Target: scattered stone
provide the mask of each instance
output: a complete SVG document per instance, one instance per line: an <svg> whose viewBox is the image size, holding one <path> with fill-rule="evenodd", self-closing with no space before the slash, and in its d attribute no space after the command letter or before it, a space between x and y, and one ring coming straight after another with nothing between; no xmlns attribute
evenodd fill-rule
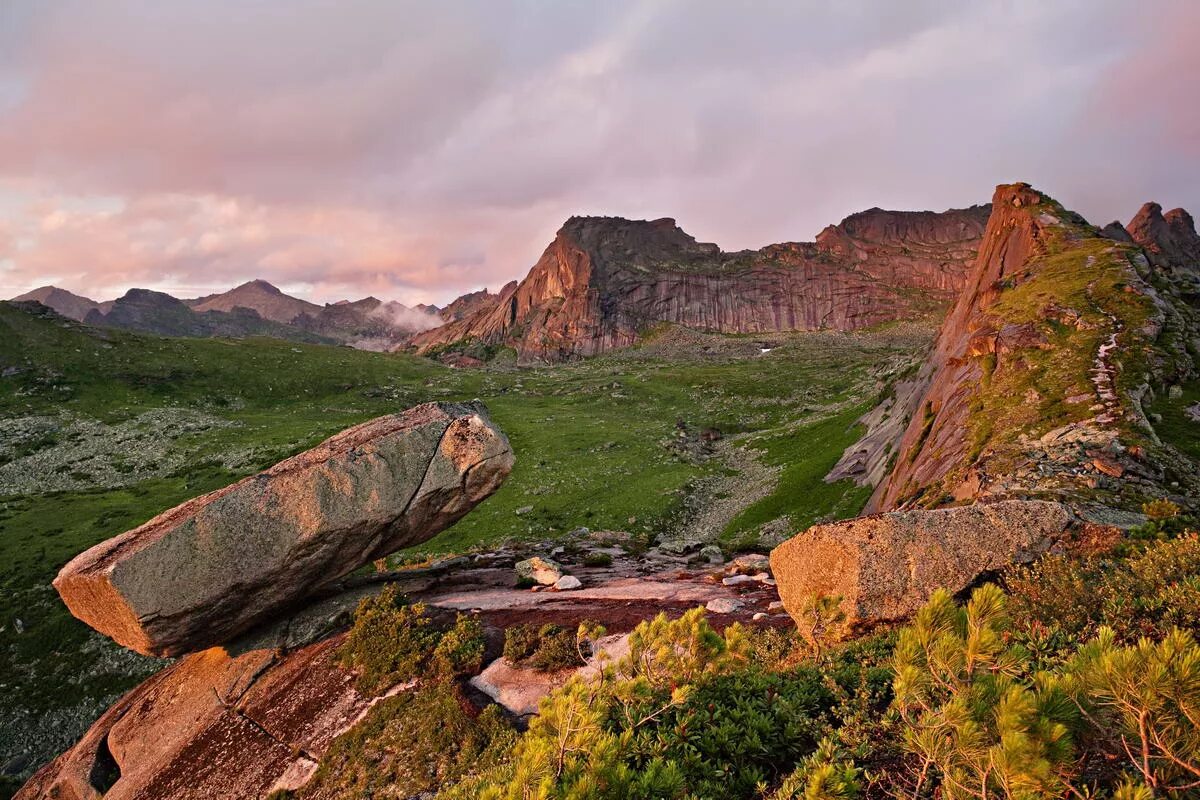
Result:
<svg viewBox="0 0 1200 800"><path fill-rule="evenodd" d="M735 612L742 608L743 604L741 601L731 598L715 598L706 604L706 610L715 614L730 614Z"/></svg>
<svg viewBox="0 0 1200 800"><path fill-rule="evenodd" d="M740 571L751 572L759 572L770 569L770 560L768 555L754 553L740 555L733 559L732 566Z"/></svg>
<svg viewBox="0 0 1200 800"><path fill-rule="evenodd" d="M763 612L757 612L752 616L752 620L757 621L765 619L768 617L768 614Z"/></svg>
<svg viewBox="0 0 1200 800"><path fill-rule="evenodd" d="M505 436L488 421L481 406L430 403L355 426L261 473L173 508L139 527L87 550L66 565L53 583L72 614L124 646L144 654L173 656L221 643L311 596L363 565L403 547L425 541L452 524L495 491L511 470L514 458Z"/></svg>
<svg viewBox="0 0 1200 800"><path fill-rule="evenodd" d="M768 606L768 611L773 613L775 612L784 611L785 609L784 605L782 601L771 601Z"/></svg>
<svg viewBox="0 0 1200 800"><path fill-rule="evenodd" d="M575 590L582 588L582 583L577 577L569 575L564 575L554 583L554 589L561 591Z"/></svg>
<svg viewBox="0 0 1200 800"><path fill-rule="evenodd" d="M714 564L722 564L725 560L724 555L720 547L714 544L710 544L701 548L698 555L707 562Z"/></svg>
<svg viewBox="0 0 1200 800"><path fill-rule="evenodd" d="M531 505L527 505L516 509L514 513L518 516L522 516L532 512L535 508Z"/></svg>
<svg viewBox="0 0 1200 800"><path fill-rule="evenodd" d="M751 583L755 582L755 578L751 576L743 574L738 574L724 578L721 582L723 585L730 586L734 586L742 584Z"/></svg>
<svg viewBox="0 0 1200 800"><path fill-rule="evenodd" d="M547 586L552 586L565 575L565 569L558 563L550 559L536 556L517 563L515 568L518 579L526 581L530 581Z"/></svg>
<svg viewBox="0 0 1200 800"><path fill-rule="evenodd" d="M770 556L783 604L797 618L807 599L815 595L842 596L847 625L864 625L905 618L920 608L938 587L960 592L983 574L1019 562L1028 562L1057 543L1074 526L1075 518L1064 505L1042 501L1008 501L991 504L923 511L892 512L813 527L775 549Z"/></svg>
<svg viewBox="0 0 1200 800"><path fill-rule="evenodd" d="M1098 471L1106 475L1117 478L1122 477L1125 471L1123 467L1116 461L1105 457L1095 457L1092 462L1093 467Z"/></svg>

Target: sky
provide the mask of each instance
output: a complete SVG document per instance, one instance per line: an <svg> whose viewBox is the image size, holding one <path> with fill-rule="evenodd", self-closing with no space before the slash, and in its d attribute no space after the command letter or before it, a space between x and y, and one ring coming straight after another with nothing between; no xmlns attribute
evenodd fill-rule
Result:
<svg viewBox="0 0 1200 800"><path fill-rule="evenodd" d="M406 303L437 302L524 276L568 215L602 214L644 219L672 216L692 235L733 250L813 237L825 226L866 207L940 210L988 201L995 184L1025 179L1099 224L1129 219L1145 200L1200 211L1199 3L1187 1L1043 0L856 2L660 0L477 0L276 0L1 0L0 5L0 297L50 283L102 300L136 286L196 297L258 277L317 303L370 295Z"/></svg>

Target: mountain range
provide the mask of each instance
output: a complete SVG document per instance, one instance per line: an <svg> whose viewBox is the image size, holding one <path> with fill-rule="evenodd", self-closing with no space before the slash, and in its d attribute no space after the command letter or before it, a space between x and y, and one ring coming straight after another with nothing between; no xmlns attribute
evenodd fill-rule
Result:
<svg viewBox="0 0 1200 800"><path fill-rule="evenodd" d="M396 302L385 302L373 297L321 306L288 295L264 280L252 280L228 291L192 299L179 299L165 293L135 288L114 301L98 302L52 286L42 287L12 299L16 301L35 301L62 315L94 326L118 328L170 336L207 337L228 337L265 336L306 343L345 344L369 350L388 350L407 340L412 333L443 323L436 307L411 308Z"/></svg>

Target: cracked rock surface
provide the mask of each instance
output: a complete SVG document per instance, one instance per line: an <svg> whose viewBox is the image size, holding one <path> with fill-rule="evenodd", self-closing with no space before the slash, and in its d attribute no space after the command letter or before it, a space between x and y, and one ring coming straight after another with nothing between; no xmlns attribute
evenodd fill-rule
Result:
<svg viewBox="0 0 1200 800"><path fill-rule="evenodd" d="M401 548L429 540L495 491L510 472L515 458L506 437L487 419L481 406L430 403L349 428L312 449L218 491L188 501L138 527L85 551L66 565L53 583L73 615L126 647L148 655L175 656L218 644L295 606L364 564Z"/></svg>

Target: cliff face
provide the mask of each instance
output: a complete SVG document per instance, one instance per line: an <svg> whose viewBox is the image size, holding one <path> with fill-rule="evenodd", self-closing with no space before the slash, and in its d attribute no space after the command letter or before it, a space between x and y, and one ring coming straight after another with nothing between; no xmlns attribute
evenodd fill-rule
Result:
<svg viewBox="0 0 1200 800"><path fill-rule="evenodd" d="M631 221L618 218L576 217L569 219L523 281L505 287L489 305L462 319L413 337L418 353L468 339L513 346L522 359L561 360L630 345L658 322L729 333L830 329L851 330L903 318L951 301L962 287L988 215L986 206L940 213L867 210L823 231L814 242L770 245L758 251L722 252L716 245L697 242L670 219Z"/></svg>
<svg viewBox="0 0 1200 800"><path fill-rule="evenodd" d="M1185 343L1195 320L1168 283L1154 284L1151 267L1140 247L1115 241L1048 197L1023 184L999 186L972 276L941 328L935 348L919 379L925 386L897 449L895 465L868 504L867 512L917 506L928 507L989 497L1058 497L1136 509L1144 499L1170 494L1172 480L1186 493L1195 480L1188 469L1162 447L1140 406L1153 389L1190 377L1195 368Z"/></svg>

